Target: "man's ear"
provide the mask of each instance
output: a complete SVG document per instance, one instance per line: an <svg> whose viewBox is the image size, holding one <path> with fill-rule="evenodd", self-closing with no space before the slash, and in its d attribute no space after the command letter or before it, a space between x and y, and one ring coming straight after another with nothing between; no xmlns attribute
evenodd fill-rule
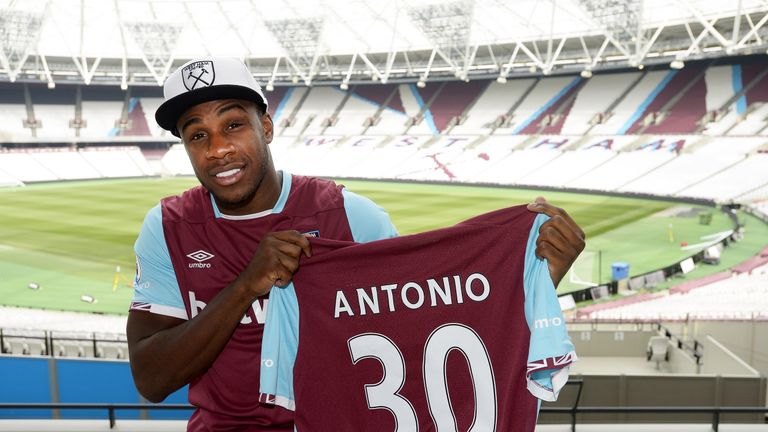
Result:
<svg viewBox="0 0 768 432"><path fill-rule="evenodd" d="M265 113L261 115L261 120L262 126L264 133L265 140L267 144L271 143L273 138L273 122L270 114L265 112Z"/></svg>

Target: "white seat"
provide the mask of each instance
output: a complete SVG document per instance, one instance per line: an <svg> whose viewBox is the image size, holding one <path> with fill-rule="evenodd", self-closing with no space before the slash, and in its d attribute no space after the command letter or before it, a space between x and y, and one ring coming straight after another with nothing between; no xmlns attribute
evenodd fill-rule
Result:
<svg viewBox="0 0 768 432"><path fill-rule="evenodd" d="M85 351L83 347L80 342L74 341L70 341L60 340L54 342L54 352L56 356L63 357L85 357Z"/></svg>
<svg viewBox="0 0 768 432"><path fill-rule="evenodd" d="M647 347L647 361L655 361L658 369L660 368L660 362L669 360L669 340L664 336L654 336L649 339Z"/></svg>

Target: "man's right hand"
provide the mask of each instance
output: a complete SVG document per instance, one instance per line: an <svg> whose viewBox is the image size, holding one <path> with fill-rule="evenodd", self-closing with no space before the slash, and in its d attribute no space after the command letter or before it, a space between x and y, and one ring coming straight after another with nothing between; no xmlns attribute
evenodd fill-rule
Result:
<svg viewBox="0 0 768 432"><path fill-rule="evenodd" d="M311 248L308 238L296 230L273 232L265 235L261 240L258 248L246 269L238 276L238 283L242 283L249 287L252 291L254 298L268 293L273 285L283 287L287 285L298 268L302 251L307 257L311 257Z"/></svg>
<svg viewBox="0 0 768 432"><path fill-rule="evenodd" d="M282 231L265 234L249 264L231 285L223 288L194 318L186 320L135 310L129 312L127 331L130 359L134 380L140 393L151 402L158 402L205 372L213 363L224 348L246 312L257 297L268 293L273 285L284 286L288 284L297 268L301 254L312 255L308 239L297 231Z"/></svg>

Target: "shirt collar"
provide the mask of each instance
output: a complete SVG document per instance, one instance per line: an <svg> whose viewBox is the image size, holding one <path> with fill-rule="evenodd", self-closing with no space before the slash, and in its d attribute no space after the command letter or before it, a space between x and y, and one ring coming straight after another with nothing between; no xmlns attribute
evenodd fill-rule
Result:
<svg viewBox="0 0 768 432"><path fill-rule="evenodd" d="M292 180L291 174L281 170L282 176L281 192L275 205L272 209L268 209L257 213L242 215L229 215L221 213L212 194L210 194L210 197L215 217L230 220L242 220L255 219L270 215L270 214L282 212L290 192Z"/></svg>

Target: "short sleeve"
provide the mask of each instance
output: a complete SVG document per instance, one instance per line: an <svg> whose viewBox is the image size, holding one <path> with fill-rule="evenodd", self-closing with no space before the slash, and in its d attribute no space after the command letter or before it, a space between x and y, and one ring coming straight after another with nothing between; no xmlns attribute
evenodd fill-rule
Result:
<svg viewBox="0 0 768 432"><path fill-rule="evenodd" d="M388 238L397 237L398 234L387 212L371 200L367 198L343 188L344 205L354 242L363 243Z"/></svg>
<svg viewBox="0 0 768 432"><path fill-rule="evenodd" d="M290 410L295 410L293 383L293 368L296 358L298 347L298 332L299 316L298 303L293 282L282 288L274 286L270 292L267 313L262 342L260 377L260 403L266 403L280 406Z"/></svg>
<svg viewBox="0 0 768 432"><path fill-rule="evenodd" d="M535 256L536 243L539 228L549 218L541 213L536 218L530 231L526 249L524 276L525 294L525 315L531 333L527 369L527 383L529 391L539 399L547 401L556 401L559 392L568 380L569 365L577 359L573 345L568 335L565 322L549 272L547 261Z"/></svg>
<svg viewBox="0 0 768 432"><path fill-rule="evenodd" d="M153 313L184 319L188 318L165 240L162 223L162 212L159 204L148 212L134 246L137 269L134 284L134 296L130 309L146 311Z"/></svg>

